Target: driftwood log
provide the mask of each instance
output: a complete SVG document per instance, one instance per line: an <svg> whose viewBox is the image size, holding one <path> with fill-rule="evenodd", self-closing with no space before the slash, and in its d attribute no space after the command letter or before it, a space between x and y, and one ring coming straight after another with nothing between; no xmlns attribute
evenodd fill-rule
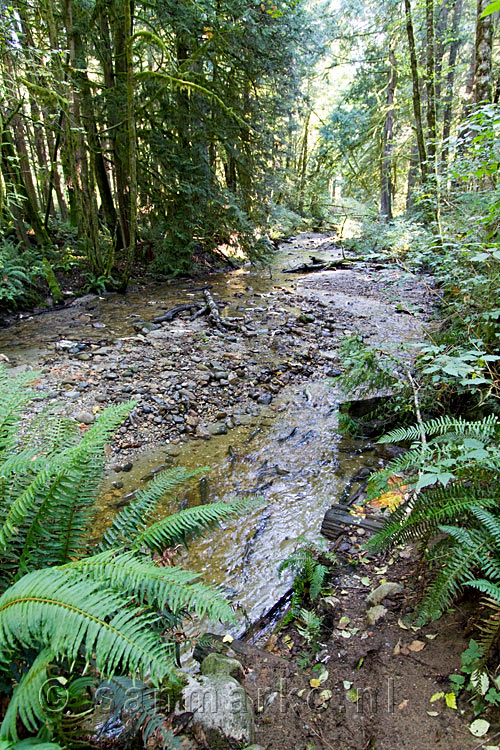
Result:
<svg viewBox="0 0 500 750"><path fill-rule="evenodd" d="M151 321L156 324L172 321L179 313L191 310L199 307L200 302L192 302L194 303L189 303L175 306L162 315L157 317Z"/></svg>
<svg viewBox="0 0 500 750"><path fill-rule="evenodd" d="M238 324L223 318L221 316L216 303L209 291L205 289L204 295L208 311L208 315L209 319L219 330L223 331L228 329L233 330L239 330L239 326Z"/></svg>
<svg viewBox="0 0 500 750"><path fill-rule="evenodd" d="M318 272L329 270L336 270L350 268L356 270L353 266L364 263L369 264L371 269L377 270L388 267L391 264L376 263L372 263L361 258L341 258L328 261L314 256L310 256L310 263L303 263L288 269L283 269L282 273L295 273L300 274Z"/></svg>
<svg viewBox="0 0 500 750"><path fill-rule="evenodd" d="M327 538L333 540L355 528L360 528L373 534L382 528L383 522L377 519L368 517L364 518L352 515L348 510L348 506L335 505L326 512L321 527L321 534Z"/></svg>
<svg viewBox="0 0 500 750"><path fill-rule="evenodd" d="M209 287L203 287L198 290L203 291L204 301L192 302L175 306L168 310L163 314L153 319L152 322L156 324L164 323L172 321L178 314L195 310L189 319L192 321L205 314L208 316L209 322L221 331L234 330L239 330L240 326L232 320L221 317L217 304L210 293Z"/></svg>

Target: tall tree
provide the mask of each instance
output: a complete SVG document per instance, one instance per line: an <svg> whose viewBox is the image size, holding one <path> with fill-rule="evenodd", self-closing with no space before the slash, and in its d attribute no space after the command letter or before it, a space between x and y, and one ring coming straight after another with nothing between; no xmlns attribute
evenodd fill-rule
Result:
<svg viewBox="0 0 500 750"><path fill-rule="evenodd" d="M397 64L394 49L390 46L389 55L389 62L386 99L386 114L384 124L382 139L381 188L380 215L388 220L393 219L392 210L392 204L393 186L392 175L393 171L392 158L392 153L394 134L394 111L393 107L397 81Z"/></svg>

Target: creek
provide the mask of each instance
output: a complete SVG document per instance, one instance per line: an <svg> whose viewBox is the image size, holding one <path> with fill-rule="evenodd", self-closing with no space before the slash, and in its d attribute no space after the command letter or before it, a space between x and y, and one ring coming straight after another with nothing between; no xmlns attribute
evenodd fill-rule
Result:
<svg viewBox="0 0 500 750"><path fill-rule="evenodd" d="M298 538L317 539L324 511L338 499L350 477L362 466L375 468L380 460L364 445L341 436L338 427L338 395L328 374L337 355L338 340L344 332L361 331L366 340L395 345L421 336L421 313L425 307L424 292L419 283L394 267L376 274L361 264L348 270L326 271L299 278L282 273L284 267L303 262L310 253L339 259L340 251L326 235L309 233L283 245L269 268L258 269L247 266L236 271L214 274L207 280L215 297L230 300L223 314L256 318L255 338L245 339L245 347L252 346L251 353L242 350L239 341L229 339L233 352L267 367L283 361L283 348L272 349L268 344L271 330L288 321L290 351L307 351L311 362L307 376L287 382L267 405L257 407L251 401L246 422L208 440L177 438L174 442L157 440L133 456L133 469L127 473L107 473L100 499L97 533L110 521L120 498L144 485L144 478L160 466L208 467L203 477L164 502L158 513L158 518L191 505L253 495L263 498L263 506L247 515L231 521L190 544L188 551L180 551L180 563L202 574L204 582L220 585L235 608L238 622L232 633L241 633L247 626L268 611L290 586L290 579L278 577L278 564L296 548ZM0 348L17 370L49 364L53 373L68 355L53 353L61 339L84 341L88 347L111 347L119 340L132 342L137 321L151 321L160 311L200 296L193 281L180 280L135 289L124 296L93 297L72 307L29 318L0 331ZM179 320L168 329L180 349L191 346L189 321ZM303 334L296 326L297 315L305 308L317 310L317 322ZM200 338L206 350L221 345L220 337ZM200 623L190 626L190 633L204 629ZM324 328L324 321L333 319L335 325ZM280 295L280 308L276 304L276 294ZM76 362L75 367L88 365Z"/></svg>

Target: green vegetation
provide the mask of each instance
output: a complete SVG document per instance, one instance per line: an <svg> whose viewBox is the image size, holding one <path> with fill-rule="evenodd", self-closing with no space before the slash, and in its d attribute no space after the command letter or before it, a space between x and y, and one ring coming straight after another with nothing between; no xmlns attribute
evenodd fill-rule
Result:
<svg viewBox="0 0 500 750"><path fill-rule="evenodd" d="M22 0L2 7L0 86L0 232L5 241L16 247L16 263L11 265L5 290L0 288L0 306L12 309L21 301L19 282L36 282L43 290L46 274L39 266L26 278L19 274L33 250L56 270L69 248L79 259L80 273L91 274L91 288L126 286L131 275L144 272L144 264L157 275L187 272L208 253L224 259L228 253L260 259L273 248L265 232L280 223L280 210L295 225L303 219L283 196L294 183L300 145L295 133L306 101L299 88L307 70L321 55L324 33L315 27L316 17L299 2L243 4L240 0L217 2L94 2L43 0L34 3ZM48 288L57 302L60 292L53 277Z"/></svg>
<svg viewBox="0 0 500 750"><path fill-rule="evenodd" d="M178 645L172 636L187 614L227 621L233 620L231 608L215 588L201 583L196 573L161 563L161 552L214 526L232 514L245 512L253 504L251 499L194 507L153 522L160 499L199 473L173 469L160 473L116 516L100 540L92 536L98 490L104 466L104 447L133 404L127 403L106 409L81 438L76 422L46 414L26 423L24 412L36 392L29 387L33 374L10 378L3 368L0 372L0 488L1 514L0 537L1 574L0 583L0 668L2 692L10 700L0 728L0 739L14 743L27 732L45 741L56 740L64 744L77 739L82 718L91 711L95 687L105 686L118 703L126 698L127 684L143 691L146 698L152 687L161 692L177 680ZM135 731L142 729L144 739L162 729L165 720L154 701L143 700L141 714L135 717ZM63 696L65 711L52 708ZM172 737L165 731L165 742Z"/></svg>

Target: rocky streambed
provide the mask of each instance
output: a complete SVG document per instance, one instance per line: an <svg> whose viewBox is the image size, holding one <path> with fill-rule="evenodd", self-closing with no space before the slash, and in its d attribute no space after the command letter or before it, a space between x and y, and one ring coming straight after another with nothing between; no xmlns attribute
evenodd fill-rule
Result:
<svg viewBox="0 0 500 750"><path fill-rule="evenodd" d="M14 372L28 368L39 370L37 411L49 404L76 419L84 431L106 405L130 399L137 402L109 450L108 470L101 494L97 534L155 472L169 466L207 467L205 474L159 508L159 517L188 506L254 494L264 499L264 505L242 519L230 521L179 553L183 564L202 573L204 581L222 586L239 619L230 634L218 627L219 655L199 653L200 673L187 675L180 712L173 720L178 731L189 724L192 736L183 738L183 748L241 747L257 740L259 748L339 748L350 750L442 747L448 750L477 747L457 711L436 709L430 698L444 689L468 640L462 632L470 614L459 607L417 633L402 622L422 586L411 549L398 549L393 556L368 558L363 551L364 528L350 527L336 543L337 565L331 583L334 594L323 599L321 649L314 664L304 665L303 641L293 627L260 639L257 645L234 639L278 603L291 584L277 576L278 563L293 551L299 537L318 538L325 510L345 497L353 476L364 477L384 460L376 445L340 436L338 425L339 394L333 380L341 368L338 347L343 335L358 332L366 342L401 351L404 344L421 339L432 300L428 283L395 266L367 263L352 257L347 267L335 268L343 254L332 237L305 233L282 245L269 269L246 268L209 277L205 282L222 315L238 322L235 328L221 330L188 309L162 324L152 322L174 306L202 302L203 290L193 282L179 281L136 288L125 296L85 297L65 309L27 319L0 331L0 356ZM285 274L282 269L307 264L310 255L324 259L327 270L306 274ZM113 746L115 734L106 732L93 738L104 747ZM187 625L190 636L205 632L206 624L194 621ZM373 608L373 597L383 589L385 598ZM370 619L367 607L381 615ZM210 707L200 713L199 702Z"/></svg>
<svg viewBox="0 0 500 750"><path fill-rule="evenodd" d="M236 330L220 330L200 315L194 321L189 310L160 325L151 321L174 306L203 298L201 288L186 280L135 289L124 296L88 297L76 301L72 307L24 320L0 332L0 349L14 372L30 367L39 370L37 410L49 404L76 419L84 429L106 405L130 399L137 402L110 449L109 470L101 496L100 519L103 527L144 481L163 466L210 467L200 482L186 489L185 494L165 503L161 515L189 505L255 494L265 499L265 507L241 521L233 522L192 544L183 562L202 573L207 581L222 585L239 612L239 632L273 606L290 584L277 578L277 565L295 547L297 536L317 537L325 509L338 499L349 477L361 466L376 467L381 459L364 444L357 444L339 436L337 421L338 396L331 380L339 372L338 343L346 333L360 332L365 340L396 346L422 335L422 322L431 303L426 285L393 265L381 268L360 261L351 263L348 268L304 275L286 274L282 270L300 264L312 254L333 262L342 258L342 251L329 236L309 233L282 244L269 269L249 267L208 277L206 283L222 314L238 322Z"/></svg>

